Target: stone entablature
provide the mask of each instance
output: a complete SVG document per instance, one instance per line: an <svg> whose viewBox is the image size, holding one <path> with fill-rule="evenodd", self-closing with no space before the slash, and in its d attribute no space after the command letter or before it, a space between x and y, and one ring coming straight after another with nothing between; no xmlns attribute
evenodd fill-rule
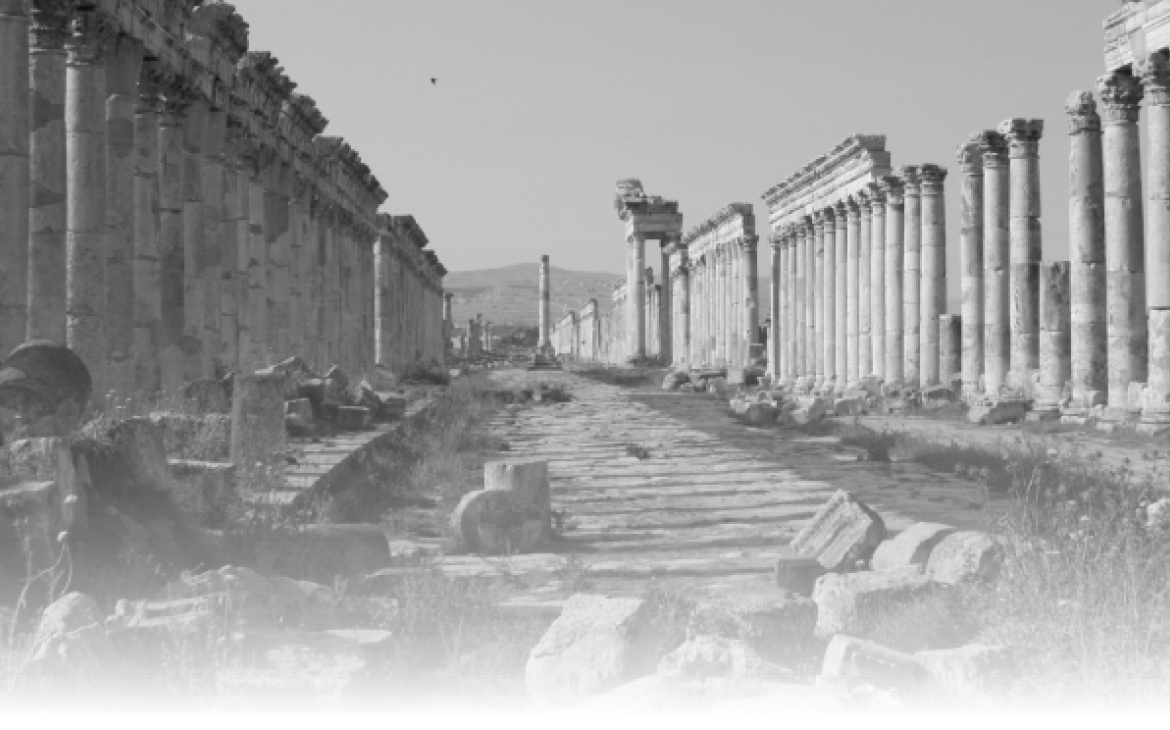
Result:
<svg viewBox="0 0 1170 730"><path fill-rule="evenodd" d="M890 154L885 150L886 137L882 135L869 135L857 134L846 139L827 154L818 158L788 179L765 192L761 197L769 208L771 228L776 231L786 224L799 223L817 212L856 195L891 172Z"/></svg>
<svg viewBox="0 0 1170 730"><path fill-rule="evenodd" d="M1170 0L1145 0L1145 2L1127 2L1105 20L1105 64L1107 72L1113 72L1129 67L1136 61L1143 61L1147 54L1170 47Z"/></svg>

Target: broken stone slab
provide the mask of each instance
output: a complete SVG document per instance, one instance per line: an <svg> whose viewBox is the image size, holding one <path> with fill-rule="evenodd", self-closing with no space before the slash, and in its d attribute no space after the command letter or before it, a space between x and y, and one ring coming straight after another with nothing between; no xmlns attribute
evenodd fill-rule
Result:
<svg viewBox="0 0 1170 730"><path fill-rule="evenodd" d="M753 402L755 403L745 403L742 414L744 418L749 424L756 425L765 425L775 423L779 415L779 409L772 405L767 403Z"/></svg>
<svg viewBox="0 0 1170 730"><path fill-rule="evenodd" d="M0 407L17 412L22 417L16 430L18 438L68 438L78 428L92 392L93 383L89 371L82 359L66 346L44 340L34 340L20 345L11 352L0 370Z"/></svg>
<svg viewBox="0 0 1170 730"><path fill-rule="evenodd" d="M848 696L804 684L785 684L782 689L765 696L719 703L707 713L707 717L845 717L851 707Z"/></svg>
<svg viewBox="0 0 1170 730"><path fill-rule="evenodd" d="M708 589L700 589L696 596L691 627L700 633L743 639L770 658L789 654L801 648L812 634L816 621L816 604L807 597L785 590L776 590L764 583L758 585L734 586L714 586Z"/></svg>
<svg viewBox="0 0 1170 730"><path fill-rule="evenodd" d="M325 379L309 379L302 382L298 387L297 393L298 397L308 399L310 403L316 406L325 402L328 394L327 385Z"/></svg>
<svg viewBox="0 0 1170 730"><path fill-rule="evenodd" d="M684 644L661 659L656 672L661 675L701 679L716 677L730 679L746 679L772 681L783 681L793 678L790 671L766 659L750 644L744 641L720 636L699 635L690 637Z"/></svg>
<svg viewBox="0 0 1170 730"><path fill-rule="evenodd" d="M852 416L865 414L867 409L865 400L859 397L844 397L834 401L834 414L838 416Z"/></svg>
<svg viewBox="0 0 1170 730"><path fill-rule="evenodd" d="M647 602L639 598L611 598L599 595L575 594L566 602L560 614L529 654L525 670L525 680L530 698L543 705L568 705L612 689L653 671L658 662L674 647L655 648L650 624L651 612Z"/></svg>
<svg viewBox="0 0 1170 730"><path fill-rule="evenodd" d="M885 524L879 515L862 502L845 490L838 490L802 529L793 540L790 547L799 555L816 558L825 569L831 571L849 571L857 569L858 563L868 561L877 547L886 538Z"/></svg>
<svg viewBox="0 0 1170 730"><path fill-rule="evenodd" d="M191 505L201 514L225 514L237 495L236 480L236 465L229 463L192 460L169 459L168 464L175 481L175 500L182 504Z"/></svg>
<svg viewBox="0 0 1170 730"><path fill-rule="evenodd" d="M921 687L926 679L925 672L913 656L873 642L842 634L838 634L832 638L825 652L822 664L821 677L843 680L845 684L851 687L860 682L870 683L880 688L904 691L914 691Z"/></svg>
<svg viewBox="0 0 1170 730"><path fill-rule="evenodd" d="M390 557L395 560L411 561L437 557L443 554L442 547L436 544L424 543L408 540L390 540L388 544Z"/></svg>
<svg viewBox="0 0 1170 730"><path fill-rule="evenodd" d="M688 373L678 372L667 373L662 384L662 390L667 391L673 391L678 390L684 383L689 383L690 379Z"/></svg>
<svg viewBox="0 0 1170 730"><path fill-rule="evenodd" d="M974 404L969 407L967 414L967 418L969 422L987 425L996 425L1006 423L1016 423L1024 420L1026 413L1026 402L1019 399L999 399L994 401L986 401Z"/></svg>
<svg viewBox="0 0 1170 730"><path fill-rule="evenodd" d="M818 618L815 632L817 636L826 637L842 633L855 633L863 629L867 621L877 612L896 602L906 602L924 595L931 587L932 580L914 566L883 571L869 571L845 574L829 573L818 579L812 596L818 607Z"/></svg>
<svg viewBox="0 0 1170 730"><path fill-rule="evenodd" d="M202 379L191 382L184 388L183 395L185 401L200 413L230 413L231 400L229 392L221 381L214 379Z"/></svg>
<svg viewBox="0 0 1170 730"><path fill-rule="evenodd" d="M695 387L689 383L684 384L678 388L678 392L683 393L695 393L696 391Z"/></svg>
<svg viewBox="0 0 1170 730"><path fill-rule="evenodd" d="M62 517L61 500L55 481L27 481L0 488L0 544L13 547L9 550L0 551L0 566L7 568L9 574L23 576L27 571L26 558L31 561L33 570L39 571L51 566L55 553L52 547L64 528ZM30 553L26 556L14 546L23 544Z"/></svg>
<svg viewBox="0 0 1170 730"><path fill-rule="evenodd" d="M472 492L464 496L452 514L451 525L463 547L476 554L509 554L533 551L547 535L546 520L539 507L529 502L516 493L508 491L485 491Z"/></svg>
<svg viewBox="0 0 1170 730"><path fill-rule="evenodd" d="M335 365L328 369L324 376L327 381L332 381L337 384L338 387L343 390L349 387L349 377L339 368L341 367Z"/></svg>
<svg viewBox="0 0 1170 730"><path fill-rule="evenodd" d="M332 580L333 576L357 576L369 574L390 565L388 539L382 526L370 524L315 524L288 531L281 531L269 536L257 552L256 565L265 572L319 581Z"/></svg>
<svg viewBox="0 0 1170 730"><path fill-rule="evenodd" d="M892 539L882 542L875 551L870 565L876 571L915 566L924 568L929 559L931 552L937 544L957 530L953 526L938 523L919 522L904 530Z"/></svg>
<svg viewBox="0 0 1170 730"><path fill-rule="evenodd" d="M357 431L368 430L372 423L372 416L371 412L368 408L353 406L343 406L338 408L337 417L335 422L338 429L351 431Z"/></svg>
<svg viewBox="0 0 1170 730"><path fill-rule="evenodd" d="M506 460L484 463L484 490L489 491L503 491L512 492L539 512L546 537L552 533L552 515L548 461L532 459L528 460Z"/></svg>
<svg viewBox="0 0 1170 730"><path fill-rule="evenodd" d="M932 409L942 407L953 402L954 398L953 393L949 387L942 385L935 385L922 390L921 397L922 407L926 409Z"/></svg>
<svg viewBox="0 0 1170 730"><path fill-rule="evenodd" d="M407 404L407 399L404 394L388 393L378 393L382 403L381 411L379 413L379 418L386 421L402 419L405 416Z"/></svg>
<svg viewBox="0 0 1170 730"><path fill-rule="evenodd" d="M240 478L246 483L262 486L282 482L285 464L284 455L287 444L284 416L285 412L284 375L263 375L241 376L235 380L231 421L230 459L239 469Z"/></svg>
<svg viewBox="0 0 1170 730"><path fill-rule="evenodd" d="M960 531L947 536L934 547L926 566L926 573L935 581L951 585L974 580L987 580L995 576L1002 562L1003 554L1003 547L996 539L986 533L975 531Z"/></svg>
<svg viewBox="0 0 1170 730"><path fill-rule="evenodd" d="M199 444L198 458L230 461L231 416L223 414L205 414L199 415L164 412L152 412L149 417L152 424L159 429L168 447L168 453L173 453L174 446L182 446L189 452L191 446Z"/></svg>
<svg viewBox="0 0 1170 730"><path fill-rule="evenodd" d="M19 484L23 482L51 482L55 485L51 501L53 518L50 523L54 531L51 536L54 540L58 532L85 526L88 522L88 505L93 486L88 457L80 446L71 447L67 439L56 437L21 438L5 446L9 476L3 479L2 484Z"/></svg>
<svg viewBox="0 0 1170 730"><path fill-rule="evenodd" d="M826 398L818 397L810 398L806 396L798 398L796 408L788 412L789 417L796 423L802 425L819 422L832 410L832 402Z"/></svg>
<svg viewBox="0 0 1170 730"><path fill-rule="evenodd" d="M225 701L227 716L278 717L354 717L357 713L357 698L363 676L370 664L358 642L329 634L245 632L231 664L216 677L216 685Z"/></svg>
<svg viewBox="0 0 1170 730"><path fill-rule="evenodd" d="M300 384L313 377L313 373L306 363L299 357L294 356L272 366L258 370L256 375L275 376L282 377L285 397L291 399L299 397Z"/></svg>
<svg viewBox="0 0 1170 730"><path fill-rule="evenodd" d="M323 625L337 600L330 589L314 583L277 576L267 577L247 567L227 566L195 575L186 575L170 583L155 597L155 601L168 601L225 596L224 609L243 626L255 628Z"/></svg>
<svg viewBox="0 0 1170 730"><path fill-rule="evenodd" d="M1006 647L993 645L969 644L955 649L922 651L915 653L914 658L923 669L931 689L950 695L980 695L1002 689L1010 683L1015 669L1012 653Z"/></svg>
<svg viewBox="0 0 1170 730"><path fill-rule="evenodd" d="M312 436L314 432L313 424L299 415L290 414L285 416L285 423L286 433L289 438L307 438Z"/></svg>
<svg viewBox="0 0 1170 730"><path fill-rule="evenodd" d="M787 552L778 558L775 570L776 585L780 588L804 596L811 596L817 580L828 571L816 558Z"/></svg>

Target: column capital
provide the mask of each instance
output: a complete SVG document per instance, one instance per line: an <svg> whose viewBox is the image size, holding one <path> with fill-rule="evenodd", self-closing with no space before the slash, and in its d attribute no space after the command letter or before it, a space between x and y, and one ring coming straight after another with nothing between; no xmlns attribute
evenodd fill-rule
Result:
<svg viewBox="0 0 1170 730"><path fill-rule="evenodd" d="M943 185L948 173L947 168L932 164L923 164L920 169L922 178L922 195L941 195L943 191Z"/></svg>
<svg viewBox="0 0 1170 730"><path fill-rule="evenodd" d="M813 216L816 226L822 229L822 231L832 228L834 222L831 210L831 208L826 208L814 212Z"/></svg>
<svg viewBox="0 0 1170 730"><path fill-rule="evenodd" d="M1072 92L1066 101L1065 110L1069 117L1069 135L1073 136L1083 133L1097 134L1101 132L1101 118L1097 112L1097 105L1092 92L1080 90Z"/></svg>
<svg viewBox="0 0 1170 730"><path fill-rule="evenodd" d="M29 0L28 6L31 22L29 32L30 48L35 51L62 51L72 32L71 21L77 4L77 0Z"/></svg>
<svg viewBox="0 0 1170 730"><path fill-rule="evenodd" d="M755 235L743 235L740 240L741 245L744 251L750 253L755 251L758 243L759 237ZM685 250L684 252L684 258L685 256Z"/></svg>
<svg viewBox="0 0 1170 730"><path fill-rule="evenodd" d="M904 204L905 184L901 178L893 175L884 176L884 177L879 181L886 199L887 206L896 207Z"/></svg>
<svg viewBox="0 0 1170 730"><path fill-rule="evenodd" d="M962 174L967 177L982 177L984 165L982 149L978 141L972 139L959 145L956 151L956 157Z"/></svg>
<svg viewBox="0 0 1170 730"><path fill-rule="evenodd" d="M1131 76L1118 73L1102 75L1097 81L1097 89L1104 107L1103 119L1106 124L1115 124L1136 123L1140 115L1140 105L1144 94L1140 82Z"/></svg>
<svg viewBox="0 0 1170 730"><path fill-rule="evenodd" d="M1044 120L1038 119L1013 118L1004 121L999 125L998 130L1006 139L1009 145L1009 157L1018 158L1039 157L1039 142L1043 133Z"/></svg>
<svg viewBox="0 0 1170 730"><path fill-rule="evenodd" d="M903 166L900 170L900 176L904 184L904 196L909 197L918 197L921 193L921 168L918 166Z"/></svg>
<svg viewBox="0 0 1170 730"><path fill-rule="evenodd" d="M872 211L872 215L884 215L886 200L884 190L878 182L869 182L866 187L866 191Z"/></svg>
<svg viewBox="0 0 1170 730"><path fill-rule="evenodd" d="M971 141L978 144L982 155L984 169L1006 168L1009 164L1007 139L1001 134L993 130L985 130L972 136Z"/></svg>
<svg viewBox="0 0 1170 730"><path fill-rule="evenodd" d="M848 204L844 201L839 201L833 205L837 226L841 226L847 219L848 215Z"/></svg>
<svg viewBox="0 0 1170 730"><path fill-rule="evenodd" d="M160 67L160 63L156 60L145 60L140 70L138 84L138 103L136 109L136 113L160 113L162 104L162 84L164 80L164 74Z"/></svg>
<svg viewBox="0 0 1170 730"><path fill-rule="evenodd" d="M851 224L860 220L860 207L855 196L851 196L844 203L848 220Z"/></svg>
<svg viewBox="0 0 1170 730"><path fill-rule="evenodd" d="M1170 106L1170 60L1160 53L1156 52L1149 54L1132 68L1139 77L1149 106Z"/></svg>

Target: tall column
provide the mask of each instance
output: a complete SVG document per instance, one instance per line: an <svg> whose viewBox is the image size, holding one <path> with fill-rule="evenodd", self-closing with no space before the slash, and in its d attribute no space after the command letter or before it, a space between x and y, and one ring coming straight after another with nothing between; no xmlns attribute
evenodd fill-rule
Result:
<svg viewBox="0 0 1170 730"><path fill-rule="evenodd" d="M802 223L797 223L794 232L794 253L793 257L794 267L794 344L795 378L802 378L806 376L806 356L807 335L805 298L806 300L806 284L805 280L808 243L805 229Z"/></svg>
<svg viewBox="0 0 1170 730"><path fill-rule="evenodd" d="M159 233L156 209L159 203L159 111L162 103L159 86L158 61L144 63L140 76L135 121L134 154L135 173L134 182L134 278L135 378L138 391L149 397L157 394L161 386L160 352L161 298L162 287L159 248Z"/></svg>
<svg viewBox="0 0 1170 730"><path fill-rule="evenodd" d="M806 217L803 224L805 245L804 290L803 300L805 321L804 334L804 371L811 386L815 385L817 352L819 347L816 337L816 319L815 294L818 284L816 273L816 261L819 245L818 238L811 217Z"/></svg>
<svg viewBox="0 0 1170 730"><path fill-rule="evenodd" d="M1065 107L1069 117L1070 150L1069 173L1069 202L1071 317L1071 366L1072 398L1070 415L1080 415L1087 409L1104 403L1108 379L1107 360L1104 191L1101 121L1091 92L1080 91L1071 93Z"/></svg>
<svg viewBox="0 0 1170 730"><path fill-rule="evenodd" d="M856 198L859 208L860 222L860 233L858 241L857 266L858 345L857 356L858 365L857 372L857 379L871 375L872 371L871 290L870 270L873 233L872 204L867 191L860 191Z"/></svg>
<svg viewBox="0 0 1170 730"><path fill-rule="evenodd" d="M285 359L289 354L290 284L290 265L292 232L290 214L291 197L294 174L291 163L282 160L270 200L272 206L271 235L268 240L269 249L269 277L268 300L269 322L269 344L277 361ZM350 296L349 326L344 329L354 341L360 337L360 322L357 311L353 307L353 293L357 291L353 277L353 261L357 244L357 228L352 228L348 242L350 278L348 289ZM353 355L351 346L350 371L359 373L357 358Z"/></svg>
<svg viewBox="0 0 1170 730"><path fill-rule="evenodd" d="M835 392L842 393L848 383L848 243L849 218L848 205L844 202L837 202L834 207L835 227L835 274L834 293L835 303L834 307L835 317L835 367L836 375Z"/></svg>
<svg viewBox="0 0 1170 730"><path fill-rule="evenodd" d="M237 267L239 255L239 228L242 215L239 182L239 136L242 132L232 121L225 129L224 153L222 165L223 215L220 239L220 247L219 320L220 345L217 358L227 372L236 372L239 367L239 316ZM310 326L311 322L306 321L305 326Z"/></svg>
<svg viewBox="0 0 1170 730"><path fill-rule="evenodd" d="M1039 387L1030 418L1059 418L1063 389L1069 378L1071 369L1070 267L1069 262L1045 262L1040 265L1040 290L1039 333L1040 361Z"/></svg>
<svg viewBox="0 0 1170 730"><path fill-rule="evenodd" d="M919 166L902 167L901 176L904 182L904 244L903 295L904 355L903 365L904 383L911 388L921 387L921 290L922 192Z"/></svg>
<svg viewBox="0 0 1170 730"><path fill-rule="evenodd" d="M162 386L168 395L178 393L183 385L184 375L184 362L182 345L184 324L184 155L183 150L185 121L187 102L181 89L171 77L168 81L159 134L160 148L159 196L158 200L161 297L160 361Z"/></svg>
<svg viewBox="0 0 1170 730"><path fill-rule="evenodd" d="M392 337L390 329L391 295L392 286L390 278L391 270L391 251L389 237L380 235L374 245L376 281L375 312L375 328L377 359L377 364L386 367L391 367L392 354L391 349ZM444 319L448 320L451 313L450 294L444 302Z"/></svg>
<svg viewBox="0 0 1170 730"><path fill-rule="evenodd" d="M549 353L552 348L549 335L551 324L550 302L549 259L548 255L542 255L540 263L539 274L539 351L542 355ZM640 275L637 281L644 281Z"/></svg>
<svg viewBox="0 0 1170 730"><path fill-rule="evenodd" d="M744 236L742 244L743 282L742 300L743 312L743 334L742 355L744 366L751 364L750 350L753 345L759 344L759 309L757 236Z"/></svg>
<svg viewBox="0 0 1170 730"><path fill-rule="evenodd" d="M681 344L682 363L688 371L693 367L693 362L690 358L692 334L691 330L692 326L691 311L692 302L691 295L691 280L689 264L685 249L682 253L679 274L680 285L678 290L679 298L677 309L679 318L678 327L681 338L677 344Z"/></svg>
<svg viewBox="0 0 1170 730"><path fill-rule="evenodd" d="M782 282L782 331L783 339L782 358L784 366L784 379L786 383L794 383L798 375L796 360L797 351L795 334L797 318L796 313L796 249L795 226L787 225L781 230Z"/></svg>
<svg viewBox="0 0 1170 730"><path fill-rule="evenodd" d="M776 384L784 379L782 338L785 334L782 319L784 308L782 304L782 285L783 259L782 240L776 232L769 237L771 252L770 303L770 328L768 342L769 373Z"/></svg>
<svg viewBox="0 0 1170 730"><path fill-rule="evenodd" d="M27 298L28 261L30 238L30 88L29 21L23 0L0 0L0 351L4 357L25 340L28 313Z"/></svg>
<svg viewBox="0 0 1170 730"><path fill-rule="evenodd" d="M238 371L246 373L255 369L255 356L252 343L251 262L252 198L252 181L255 176L258 163L258 148L255 141L243 132L239 139L240 146L237 152L237 184L239 215L237 230L237 256L235 264L235 287L237 307L238 343Z"/></svg>
<svg viewBox="0 0 1170 730"><path fill-rule="evenodd" d="M960 315L944 314L939 316L939 377L940 383L949 387L954 377L960 373L962 353L962 319Z"/></svg>
<svg viewBox="0 0 1170 730"><path fill-rule="evenodd" d="M730 284L729 290L728 351L729 367L742 367L742 359L743 349L741 328L743 304L742 292L743 288L743 264L742 249L738 241L733 241L727 246L731 257Z"/></svg>
<svg viewBox="0 0 1170 730"><path fill-rule="evenodd" d="M850 198L848 204L846 277L847 281L846 298L847 324L847 365L845 381L846 387L851 387L860 377L859 339L860 335L859 282L859 268L862 225L860 206L855 198Z"/></svg>
<svg viewBox="0 0 1170 730"><path fill-rule="evenodd" d="M713 273L715 298L714 303L712 339L714 349L713 364L717 368L723 368L727 366L726 355L725 329L726 315L726 270L727 258L725 248L721 245L713 247L715 268Z"/></svg>
<svg viewBox="0 0 1170 730"><path fill-rule="evenodd" d="M1039 368L1038 322L1039 318L1039 263L1042 255L1041 242L1039 167L1038 145L1043 129L1043 120L1010 119L1000 124L999 131L1009 143L1010 168L1011 324L1010 376L1015 387L1022 388L1027 381L1029 371Z"/></svg>
<svg viewBox="0 0 1170 730"><path fill-rule="evenodd" d="M1135 66L1140 75L1147 103L1147 116L1149 183L1146 228L1146 248L1148 327L1148 378L1142 406L1141 426L1143 430L1160 431L1170 426L1170 62L1160 53L1152 53Z"/></svg>
<svg viewBox="0 0 1170 730"><path fill-rule="evenodd" d="M304 357L306 352L305 331L304 325L307 309L307 299L305 286L308 269L307 254L309 235L309 183L300 172L294 174L289 210L291 232L288 334L289 355ZM377 284L376 270L372 249L363 249L369 253L368 265L363 267L363 271L369 278L369 288L364 290L371 297L369 301L371 309L368 313L367 352L371 368L377 358L373 307Z"/></svg>
<svg viewBox="0 0 1170 730"><path fill-rule="evenodd" d="M672 241L677 245L679 238L679 234L668 234L669 238L662 240L660 247L660 268L662 283L659 304L659 345L660 355L664 364L668 365L673 362L672 334L674 320L672 316L673 297L671 289L670 264L667 246Z"/></svg>
<svg viewBox="0 0 1170 730"><path fill-rule="evenodd" d="M814 261L812 282L813 292L814 321L812 345L814 365L814 386L818 391L824 387L825 375L824 341L825 325L824 286L826 222L824 215L819 212L812 216L813 220ZM827 235L832 236L831 230Z"/></svg>
<svg viewBox="0 0 1170 730"><path fill-rule="evenodd" d="M870 281L870 308L871 374L883 380L886 376L885 363L885 344L886 336L885 313L885 282L884 275L886 263L886 204L884 192L878 184L871 182L869 195L872 208L872 215L869 277Z"/></svg>
<svg viewBox="0 0 1170 730"><path fill-rule="evenodd" d="M1128 415L1128 384L1145 382L1147 372L1147 341L1143 225L1143 204L1138 120L1143 93L1140 83L1130 76L1114 74L1101 77L1098 81L1098 90L1104 109L1104 167L1108 329L1108 402L1106 418L1112 421L1124 420Z"/></svg>
<svg viewBox="0 0 1170 730"><path fill-rule="evenodd" d="M982 157L984 171L983 186L983 226L984 246L983 250L984 320L984 393L996 397L1007 384L1010 365L1010 215L1010 193L1008 149L1006 139L996 131L984 131L973 136L971 140L978 144Z"/></svg>
<svg viewBox="0 0 1170 730"><path fill-rule="evenodd" d="M106 174L107 196L107 232L105 258L105 361L108 389L122 398L131 397L138 388L134 355L135 325L134 272L135 243L135 116L138 86L144 54L141 41L121 35L111 46L106 57L106 79L108 96L106 101L107 165Z"/></svg>
<svg viewBox="0 0 1170 730"><path fill-rule="evenodd" d="M920 262L922 285L920 302L922 327L921 333L920 376L924 387L940 383L939 354L939 323L946 306L946 237L944 183L947 173L946 169L935 165L927 164L920 167L922 186L921 191L922 225L921 258Z"/></svg>
<svg viewBox="0 0 1170 730"><path fill-rule="evenodd" d="M820 383L821 392L830 391L834 388L837 376L836 365L836 346L835 342L836 326L835 274L836 270L836 219L834 209L830 207L821 210L818 214L821 218L823 227L822 248L822 266L819 284L821 291L821 304L822 334L820 344L823 367L823 378Z"/></svg>
<svg viewBox="0 0 1170 730"><path fill-rule="evenodd" d="M31 46L28 57L20 59L14 71L29 63L23 83L29 85L31 95L24 105L18 105L11 110L29 114L27 121L31 135L23 142L29 145L29 158L26 171L36 195L30 197L28 256L27 340L44 339L60 343L66 340L66 145L65 118L66 54L65 47L73 6L70 0L38 0L29 4L33 20L31 31L26 37ZM14 27L13 18L0 2L0 29ZM12 348L7 338L3 338L4 357ZM0 172L0 180L14 180L4 172ZM2 220L15 222L19 220L5 214ZM12 103L5 98L0 107L8 107ZM5 35L0 44L6 44L10 41ZM0 160L7 156L0 148ZM6 56L0 63L10 63ZM23 194L30 195L27 186Z"/></svg>
<svg viewBox="0 0 1170 730"><path fill-rule="evenodd" d="M983 370L983 284L984 176L982 152L977 142L969 141L959 146L957 156L962 176L960 183L961 209L960 253L962 310L962 360L963 396L968 399L978 394L980 378Z"/></svg>
<svg viewBox="0 0 1170 730"><path fill-rule="evenodd" d="M221 316L223 265L223 245L225 224L224 155L227 115L223 109L213 109L210 113L202 145L204 242L200 254L196 258L196 288L201 311L200 319L202 323L199 371L201 377L214 377L217 363L222 367Z"/></svg>
<svg viewBox="0 0 1170 730"><path fill-rule="evenodd" d="M206 231L203 210L204 192L203 143L211 109L205 100L197 100L188 107L183 127L183 223L182 328L183 378L188 381L202 378L204 314L199 268L206 240Z"/></svg>
<svg viewBox="0 0 1170 730"><path fill-rule="evenodd" d="M901 179L887 175L881 183L886 202L885 308L886 329L884 358L885 362L885 380L890 383L901 384L904 378L903 278L905 218L904 187Z"/></svg>
<svg viewBox="0 0 1170 730"><path fill-rule="evenodd" d="M646 360L645 306L646 296L644 272L645 268L645 237L638 233L632 233L627 240L627 345L628 361L638 365ZM541 347L548 345L548 313L542 309L543 321L541 328Z"/></svg>
<svg viewBox="0 0 1170 730"><path fill-rule="evenodd" d="M96 11L79 12L69 46L66 76L67 235L67 297L66 343L85 363L91 374L95 401L102 402L108 383L105 362L106 353L102 317L105 306L106 181L106 109L105 72L102 57L102 36ZM20 288L20 321L23 329L23 314L26 288L22 280ZM27 246L22 243L23 259L27 260Z"/></svg>

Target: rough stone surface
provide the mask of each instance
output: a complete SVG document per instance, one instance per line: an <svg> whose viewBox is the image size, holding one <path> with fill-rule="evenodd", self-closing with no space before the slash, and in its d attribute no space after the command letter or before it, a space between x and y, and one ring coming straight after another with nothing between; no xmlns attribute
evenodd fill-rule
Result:
<svg viewBox="0 0 1170 730"><path fill-rule="evenodd" d="M789 649L801 645L812 634L816 621L817 609L815 603L807 597L784 590L770 590L762 593L757 587L767 587L765 582L736 586L713 586L699 591L696 595L692 629L708 634L741 638L769 656L788 653Z"/></svg>
<svg viewBox="0 0 1170 730"><path fill-rule="evenodd" d="M816 558L787 553L778 558L775 570L776 586L782 589L806 596L811 596L817 580L828 571Z"/></svg>
<svg viewBox="0 0 1170 730"><path fill-rule="evenodd" d="M703 679L711 677L720 677L733 679L782 680L792 677L790 672L766 659L745 641L714 636L694 636L661 660L658 665L658 674L682 676Z"/></svg>
<svg viewBox="0 0 1170 730"><path fill-rule="evenodd" d="M885 571L870 571L846 574L828 574L818 579L813 596L818 608L816 632L818 636L827 637L835 634L857 632L874 612L893 603L914 599L927 591L932 583L916 566Z"/></svg>
<svg viewBox="0 0 1170 730"><path fill-rule="evenodd" d="M911 690L921 686L925 678L923 670L913 656L876 643L842 634L833 637L826 650L822 665L822 676L850 680L864 680L882 688Z"/></svg>
<svg viewBox="0 0 1170 730"><path fill-rule="evenodd" d="M829 571L843 571L856 569L858 561L867 561L885 537L886 529L881 517L862 502L843 489L835 493L793 540L791 546L798 554L814 557Z"/></svg>
<svg viewBox="0 0 1170 730"><path fill-rule="evenodd" d="M924 669L932 689L955 695L979 694L1003 688L1011 677L1014 667L1012 655L1006 647L992 645L970 644L954 649L917 652L913 657Z"/></svg>
<svg viewBox="0 0 1170 730"><path fill-rule="evenodd" d="M504 491L513 492L525 503L539 512L546 537L552 530L550 490L548 464L547 460L509 460L484 463L484 490L489 491Z"/></svg>
<svg viewBox="0 0 1170 730"><path fill-rule="evenodd" d="M503 554L529 552L539 545L547 533L545 516L540 508L521 497L518 493L507 491L477 491L465 495L452 514L451 523L463 546L474 553Z"/></svg>
<svg viewBox="0 0 1170 730"><path fill-rule="evenodd" d="M171 492L174 488L174 480L168 464L163 433L149 419L135 418L118 423L111 429L109 436L118 450L120 457L128 468L128 473L136 488L161 492Z"/></svg>
<svg viewBox="0 0 1170 730"><path fill-rule="evenodd" d="M96 602L87 595L74 592L66 595L46 608L38 625L31 652L33 670L47 672L60 679L61 673L93 679L111 670L116 660L116 654L103 626L104 616Z"/></svg>
<svg viewBox="0 0 1170 730"><path fill-rule="evenodd" d="M687 373L677 372L673 372L666 375L662 384L662 389L666 391L672 391L677 390L685 383L690 382L690 377Z"/></svg>
<svg viewBox="0 0 1170 730"><path fill-rule="evenodd" d="M925 567L931 552L937 544L956 531L953 527L937 523L917 523L890 540L885 541L875 550L870 566L877 571L913 566Z"/></svg>
<svg viewBox="0 0 1170 730"><path fill-rule="evenodd" d="M610 690L650 671L662 657L644 656L647 648L638 640L646 628L649 612L644 600L631 598L609 598L597 595L579 594L568 599L561 613L531 652L525 670L526 683L530 697L544 704L565 705Z"/></svg>
<svg viewBox="0 0 1170 730"><path fill-rule="evenodd" d="M968 408L967 418L969 422L990 425L996 425L1006 423L1014 423L1024 420L1026 413L1026 405L1023 400L1009 399L1004 399L991 402L977 403Z"/></svg>
<svg viewBox="0 0 1170 730"><path fill-rule="evenodd" d="M260 717L354 717L357 713L357 698L362 676L369 664L359 643L328 634L247 632L234 662L216 678L220 691L228 697L228 714Z"/></svg>
<svg viewBox="0 0 1170 730"><path fill-rule="evenodd" d="M285 402L285 409L286 416L294 416L298 417L307 423L311 423L314 417L312 403L310 399L306 398L299 398Z"/></svg>
<svg viewBox="0 0 1170 730"><path fill-rule="evenodd" d="M372 422L372 414L369 409L362 407L349 407L343 406L338 409L336 421L337 427L342 430L355 431L367 430L370 426Z"/></svg>
<svg viewBox="0 0 1170 730"><path fill-rule="evenodd" d="M931 553L930 558L926 566L926 572L932 579L941 583L955 584L971 580L980 580L992 578L998 570L1002 559L1002 546L992 537L986 533L974 531L961 531L950 535L937 544Z"/></svg>

